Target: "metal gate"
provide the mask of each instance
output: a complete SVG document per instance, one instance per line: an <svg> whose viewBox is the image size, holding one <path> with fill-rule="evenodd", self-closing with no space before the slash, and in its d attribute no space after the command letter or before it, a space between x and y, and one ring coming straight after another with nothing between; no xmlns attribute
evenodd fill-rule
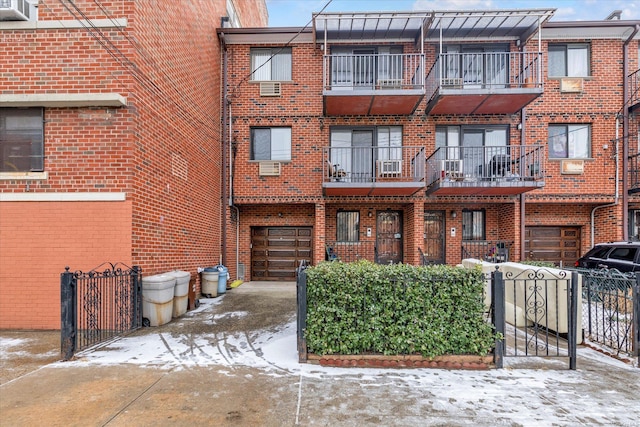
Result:
<svg viewBox="0 0 640 427"><path fill-rule="evenodd" d="M63 360L68 360L78 351L136 329L142 327L142 272L140 267L128 267L122 264L106 263L88 272L70 272L67 266L61 276L61 348ZM110 267L103 270L98 270L106 265Z"/></svg>
<svg viewBox="0 0 640 427"><path fill-rule="evenodd" d="M560 357L569 359L569 369L576 370L576 354L578 339L578 312L581 306L578 273L565 271L553 272L546 269L531 269L516 273L496 271L492 273L492 305L493 321L497 331L502 335L503 339L495 344L495 363L498 368L503 367L503 357Z"/></svg>

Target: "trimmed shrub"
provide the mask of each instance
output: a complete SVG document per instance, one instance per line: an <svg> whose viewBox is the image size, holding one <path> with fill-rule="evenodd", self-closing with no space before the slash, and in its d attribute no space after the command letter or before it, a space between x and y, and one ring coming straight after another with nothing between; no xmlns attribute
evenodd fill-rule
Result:
<svg viewBox="0 0 640 427"><path fill-rule="evenodd" d="M492 349L496 338L493 328L483 317L484 307L482 296L484 277L480 269L464 269L442 265L421 267L402 264L390 265L379 265L365 260L353 263L327 262L306 269L308 309L305 335L309 352L321 355L334 354L346 355L368 353L379 353L387 355L420 354L426 358L449 354L462 354L485 355Z"/></svg>

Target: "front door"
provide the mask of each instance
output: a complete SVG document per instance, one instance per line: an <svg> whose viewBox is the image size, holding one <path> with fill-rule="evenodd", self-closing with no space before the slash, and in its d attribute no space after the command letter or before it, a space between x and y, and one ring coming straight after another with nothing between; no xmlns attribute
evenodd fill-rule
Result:
<svg viewBox="0 0 640 427"><path fill-rule="evenodd" d="M397 211L379 211L377 214L376 239L376 262L382 264L401 263L403 259L402 219L401 212Z"/></svg>
<svg viewBox="0 0 640 427"><path fill-rule="evenodd" d="M427 264L445 264L445 234L444 211L425 211L424 216L424 234L423 261Z"/></svg>

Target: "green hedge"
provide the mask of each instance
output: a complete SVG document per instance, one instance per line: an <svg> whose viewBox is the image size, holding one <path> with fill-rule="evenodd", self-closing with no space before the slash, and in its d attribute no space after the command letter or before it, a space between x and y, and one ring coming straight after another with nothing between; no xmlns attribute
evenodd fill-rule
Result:
<svg viewBox="0 0 640 427"><path fill-rule="evenodd" d="M417 267L403 264L391 265L378 265L364 260L355 263L325 262L307 269L307 295L308 307L306 333L308 351L319 355L377 353L388 355L415 354L431 357L448 354L463 354L486 355L493 347L496 337L492 326L483 319L484 306L482 296L484 276L480 270L457 268L446 266Z"/></svg>

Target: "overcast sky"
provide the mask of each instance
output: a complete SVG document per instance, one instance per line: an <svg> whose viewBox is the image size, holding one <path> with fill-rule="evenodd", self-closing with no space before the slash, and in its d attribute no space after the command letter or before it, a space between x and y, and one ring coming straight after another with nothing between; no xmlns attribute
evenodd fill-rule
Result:
<svg viewBox="0 0 640 427"><path fill-rule="evenodd" d="M557 9L552 20L559 21L586 20L598 20L606 18L613 10L622 10L622 19L640 19L640 0L332 0L324 12L344 12L365 11L374 12L395 10L396 11L427 10L450 10L546 8ZM330 0L266 0L269 13L269 26L273 27L290 26L305 26L310 20L313 12L320 12Z"/></svg>

